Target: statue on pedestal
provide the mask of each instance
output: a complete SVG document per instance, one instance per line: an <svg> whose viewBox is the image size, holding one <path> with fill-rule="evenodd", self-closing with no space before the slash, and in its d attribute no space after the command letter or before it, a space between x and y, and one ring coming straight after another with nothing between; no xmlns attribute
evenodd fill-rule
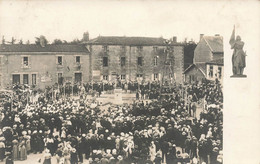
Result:
<svg viewBox="0 0 260 164"><path fill-rule="evenodd" d="M239 36L238 35L235 40L235 36L235 26L234 28L229 42L231 46L231 49L234 49L232 57L232 67L233 75L230 77L246 77L246 75L243 75L244 67L245 69L246 65L245 59L246 55L243 49L244 43L245 42L241 41L241 37Z"/></svg>

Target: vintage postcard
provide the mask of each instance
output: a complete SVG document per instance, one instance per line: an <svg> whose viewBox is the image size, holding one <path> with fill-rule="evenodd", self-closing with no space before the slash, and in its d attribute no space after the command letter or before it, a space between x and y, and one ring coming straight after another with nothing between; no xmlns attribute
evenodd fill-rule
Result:
<svg viewBox="0 0 260 164"><path fill-rule="evenodd" d="M259 80L260 44L260 1L206 1L133 0L62 1L0 0L0 164L111 164L248 164L259 163L260 108L259 98L260 94Z"/></svg>

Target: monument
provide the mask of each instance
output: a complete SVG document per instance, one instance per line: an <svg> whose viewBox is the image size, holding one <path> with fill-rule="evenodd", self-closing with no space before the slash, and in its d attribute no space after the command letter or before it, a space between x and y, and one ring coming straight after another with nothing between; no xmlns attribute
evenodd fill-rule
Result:
<svg viewBox="0 0 260 164"><path fill-rule="evenodd" d="M230 77L239 77L239 78L243 77L247 77L247 76L243 74L244 68L246 67L246 63L245 59L246 55L243 49L244 45L244 43L245 42L241 41L241 37L238 35L235 40L235 25L229 42L231 46L231 49L234 49L232 57L232 69L233 75Z"/></svg>

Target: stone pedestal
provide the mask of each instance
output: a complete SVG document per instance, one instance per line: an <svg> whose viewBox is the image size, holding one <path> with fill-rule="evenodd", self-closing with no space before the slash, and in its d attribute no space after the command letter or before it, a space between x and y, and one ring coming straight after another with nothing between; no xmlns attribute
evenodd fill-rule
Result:
<svg viewBox="0 0 260 164"><path fill-rule="evenodd" d="M123 104L122 95L122 89L121 88L118 88L114 89L114 104L121 105Z"/></svg>
<svg viewBox="0 0 260 164"><path fill-rule="evenodd" d="M248 76L246 75L233 75L229 77L233 78L246 78Z"/></svg>

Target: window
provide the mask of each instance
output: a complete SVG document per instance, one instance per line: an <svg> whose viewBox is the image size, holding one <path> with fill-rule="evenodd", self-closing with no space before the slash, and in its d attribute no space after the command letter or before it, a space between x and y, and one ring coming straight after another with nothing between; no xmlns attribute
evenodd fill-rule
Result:
<svg viewBox="0 0 260 164"><path fill-rule="evenodd" d="M143 51L143 47L141 46L137 46L137 50L140 52Z"/></svg>
<svg viewBox="0 0 260 164"><path fill-rule="evenodd" d="M80 62L80 56L76 56L76 63L79 64Z"/></svg>
<svg viewBox="0 0 260 164"><path fill-rule="evenodd" d="M12 80L13 84L20 84L20 74L13 74L13 76Z"/></svg>
<svg viewBox="0 0 260 164"><path fill-rule="evenodd" d="M220 80L222 77L222 68L220 67L218 67L218 76Z"/></svg>
<svg viewBox="0 0 260 164"><path fill-rule="evenodd" d="M104 52L108 52L109 51L108 46L103 46L103 50Z"/></svg>
<svg viewBox="0 0 260 164"><path fill-rule="evenodd" d="M103 66L106 67L108 66L108 57L103 57Z"/></svg>
<svg viewBox="0 0 260 164"><path fill-rule="evenodd" d="M81 84L82 80L82 73L75 73L74 78L74 82L79 83L77 84Z"/></svg>
<svg viewBox="0 0 260 164"><path fill-rule="evenodd" d="M158 73L155 73L154 76L154 80L158 80Z"/></svg>
<svg viewBox="0 0 260 164"><path fill-rule="evenodd" d="M213 66L210 66L209 75L209 77L213 77Z"/></svg>
<svg viewBox="0 0 260 164"><path fill-rule="evenodd" d="M28 74L23 74L23 84L29 84L28 78Z"/></svg>
<svg viewBox="0 0 260 164"><path fill-rule="evenodd" d="M156 46L152 48L154 49L152 50L157 51L158 47L157 48Z"/></svg>
<svg viewBox="0 0 260 164"><path fill-rule="evenodd" d="M125 66L126 62L126 58L125 57L121 57L121 66Z"/></svg>
<svg viewBox="0 0 260 164"><path fill-rule="evenodd" d="M58 73L58 84L61 85L63 84L63 77L62 73Z"/></svg>
<svg viewBox="0 0 260 164"><path fill-rule="evenodd" d="M58 65L62 65L62 56L58 56Z"/></svg>
<svg viewBox="0 0 260 164"><path fill-rule="evenodd" d="M138 61L136 62L138 62L138 66L142 66L143 64L143 58L142 57L138 57Z"/></svg>
<svg viewBox="0 0 260 164"><path fill-rule="evenodd" d="M125 80L126 76L127 75L121 75L121 80Z"/></svg>
<svg viewBox="0 0 260 164"><path fill-rule="evenodd" d="M23 66L24 66L28 67L29 63L28 57L23 57Z"/></svg>
<svg viewBox="0 0 260 164"><path fill-rule="evenodd" d="M138 79L139 78L143 77L143 75L141 74L137 74Z"/></svg>
<svg viewBox="0 0 260 164"><path fill-rule="evenodd" d="M103 80L108 80L108 75L103 75Z"/></svg>
<svg viewBox="0 0 260 164"><path fill-rule="evenodd" d="M154 66L157 66L158 64L158 56L154 57Z"/></svg>
<svg viewBox="0 0 260 164"><path fill-rule="evenodd" d="M32 74L32 85L36 85L36 74Z"/></svg>

